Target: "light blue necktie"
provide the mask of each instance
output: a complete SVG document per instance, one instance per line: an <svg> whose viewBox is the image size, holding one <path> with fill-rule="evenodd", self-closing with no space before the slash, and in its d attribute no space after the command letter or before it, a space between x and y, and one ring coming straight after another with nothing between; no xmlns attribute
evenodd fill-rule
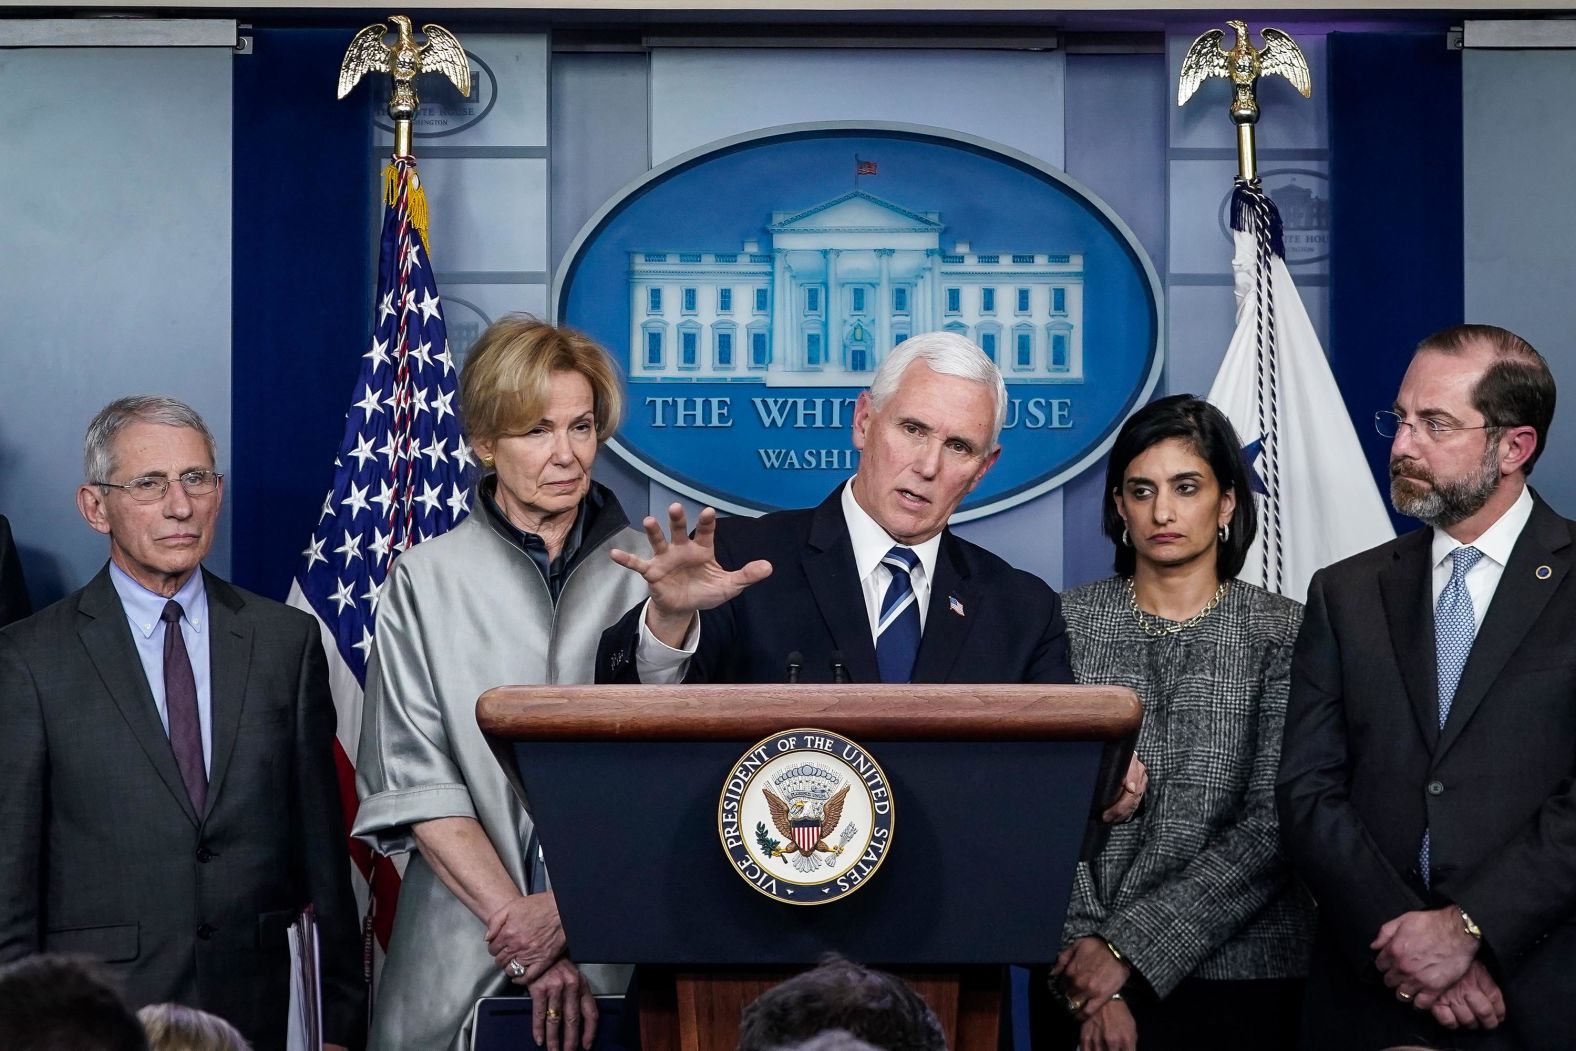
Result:
<svg viewBox="0 0 1576 1051"><path fill-rule="evenodd" d="M1436 645L1437 703L1438 726L1442 730L1445 725L1462 672L1469 656L1476 632L1475 610L1465 577L1485 554L1472 546L1461 546L1454 550L1452 573L1437 601L1434 616ZM1426 887L1431 885L1430 834L1426 829L1419 855L1419 870Z"/></svg>
<svg viewBox="0 0 1576 1051"><path fill-rule="evenodd" d="M905 683L910 681L921 637L921 626L918 606L909 575L919 561L917 554L910 548L895 546L880 560L891 569L891 579L884 597L876 632L876 654L881 681L885 683Z"/></svg>

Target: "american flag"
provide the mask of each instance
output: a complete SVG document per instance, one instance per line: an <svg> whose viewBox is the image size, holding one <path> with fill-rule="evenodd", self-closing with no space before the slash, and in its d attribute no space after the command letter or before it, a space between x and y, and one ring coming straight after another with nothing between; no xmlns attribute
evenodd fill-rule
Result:
<svg viewBox="0 0 1576 1051"><path fill-rule="evenodd" d="M457 377L423 231L425 202L413 159L396 156L385 173L386 201L381 237L374 329L352 397L329 491L287 601L316 615L322 627L338 721L336 757L347 835L357 809L355 772L365 678L380 590L397 554L456 525L468 513L470 455L456 416ZM351 838L348 847L357 891L371 933L386 948L400 877L391 861Z"/></svg>
<svg viewBox="0 0 1576 1051"><path fill-rule="evenodd" d="M856 166L855 176L872 176L878 174L878 163L875 161L861 160L856 154L855 160Z"/></svg>

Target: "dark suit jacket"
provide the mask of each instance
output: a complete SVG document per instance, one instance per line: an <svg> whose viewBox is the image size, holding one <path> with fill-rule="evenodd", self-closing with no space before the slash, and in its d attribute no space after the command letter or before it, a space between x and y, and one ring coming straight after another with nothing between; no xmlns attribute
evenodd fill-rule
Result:
<svg viewBox="0 0 1576 1051"><path fill-rule="evenodd" d="M1424 528L1315 574L1296 653L1277 795L1283 834L1295 867L1319 902L1321 918L1306 1015L1307 1046L1352 1051L1436 1039L1448 1046L1571 1049L1576 1042L1576 790L1576 578L1570 574L1576 526L1538 501L1504 571L1476 638L1443 731L1438 728L1430 565L1431 531ZM1381 925L1403 912L1457 902L1484 930L1482 958L1505 991L1507 1024L1487 1038L1464 1032L1447 1036L1380 984L1368 947ZM1425 827L1431 829L1433 890L1425 890L1415 866Z"/></svg>
<svg viewBox="0 0 1576 1051"><path fill-rule="evenodd" d="M106 568L83 589L0 634L0 961L42 951L84 953L104 961L136 1005L173 1000L214 1012L235 1024L259 1051L284 1048L290 974L286 929L303 905L315 904L321 929L325 1039L356 1047L363 1041L365 997L333 749L335 718L318 627L309 616L205 576L209 613L213 727L208 812L195 814L155 707L127 620Z"/></svg>
<svg viewBox="0 0 1576 1051"><path fill-rule="evenodd" d="M17 551L8 522L4 516L0 514L0 627L26 617L30 612L30 604Z"/></svg>
<svg viewBox="0 0 1576 1051"><path fill-rule="evenodd" d="M787 654L797 650L804 657L801 682L832 682L832 659L839 651L852 683L880 682L871 631L841 503L841 486L816 508L719 521L716 534L716 555L723 568L735 569L757 558L771 561L774 573L719 608L702 612L699 648L686 673L687 682L771 683L784 680ZM942 534L921 643L911 681L923 683L1067 683L1072 681L1060 599L1048 584L947 531ZM603 635L597 662L598 682L636 682L634 654L642 607L635 607Z"/></svg>

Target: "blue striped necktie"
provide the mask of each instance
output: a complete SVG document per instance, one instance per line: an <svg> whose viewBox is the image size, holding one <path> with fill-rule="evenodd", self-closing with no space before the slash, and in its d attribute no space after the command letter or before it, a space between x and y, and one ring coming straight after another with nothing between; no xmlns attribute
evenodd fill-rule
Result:
<svg viewBox="0 0 1576 1051"><path fill-rule="evenodd" d="M876 632L876 652L881 681L885 683L905 683L910 681L921 637L921 625L918 604L913 589L910 574L919 561L917 554L910 548L895 545L880 561L891 569L891 579L883 600Z"/></svg>
<svg viewBox="0 0 1576 1051"><path fill-rule="evenodd" d="M1476 627L1475 609L1464 578L1485 553L1471 546L1461 546L1454 551L1452 572L1436 603L1435 622L1438 726L1442 730L1448 717L1457 687L1475 639ZM1419 854L1419 871L1426 886L1432 886L1430 834L1426 828Z"/></svg>

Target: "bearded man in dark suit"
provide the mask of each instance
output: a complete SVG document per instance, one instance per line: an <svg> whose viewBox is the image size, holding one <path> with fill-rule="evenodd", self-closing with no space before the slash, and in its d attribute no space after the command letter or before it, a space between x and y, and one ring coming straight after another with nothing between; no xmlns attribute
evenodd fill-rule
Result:
<svg viewBox="0 0 1576 1051"><path fill-rule="evenodd" d="M1528 488L1526 479L1546 443L1555 403L1555 385L1544 360L1526 341L1496 326L1462 325L1439 332L1419 344L1392 409L1376 415L1380 431L1391 436L1391 496L1396 509L1430 525L1315 574L1295 658L1277 794L1285 842L1295 867L1319 902L1320 922L1306 998L1303 1047L1362 1051L1398 1045L1562 1051L1576 1046L1576 1003L1570 995L1576 948L1576 578L1571 575L1576 524L1558 515Z"/></svg>
<svg viewBox="0 0 1576 1051"><path fill-rule="evenodd" d="M305 905L314 905L319 929L325 1050L360 1045L366 998L333 755L335 720L318 626L311 617L231 586L200 567L213 542L223 489L211 433L194 410L173 398L142 396L119 399L101 411L89 427L78 508L91 527L110 538L110 562L87 586L0 635L0 962L40 952L82 953L99 960L137 1005L171 1000L218 1014L238 1027L258 1051L283 1051L291 975L286 929Z"/></svg>
<svg viewBox="0 0 1576 1051"><path fill-rule="evenodd" d="M718 522L712 509L702 510L692 538L681 506L670 507L668 536L654 518L644 519L653 557L613 552L614 561L644 576L651 595L604 634L597 661L598 681L762 683L783 681L790 652L798 655L800 682L1069 683L1072 679L1060 599L1047 583L952 533L947 520L998 459L1008 397L999 369L975 344L954 333L927 333L909 338L889 353L855 406L852 440L861 457L856 473L814 508ZM1136 756L1107 818L1120 820L1136 809L1147 780Z"/></svg>

